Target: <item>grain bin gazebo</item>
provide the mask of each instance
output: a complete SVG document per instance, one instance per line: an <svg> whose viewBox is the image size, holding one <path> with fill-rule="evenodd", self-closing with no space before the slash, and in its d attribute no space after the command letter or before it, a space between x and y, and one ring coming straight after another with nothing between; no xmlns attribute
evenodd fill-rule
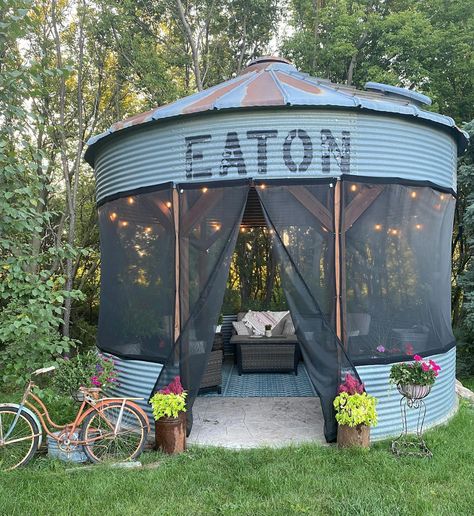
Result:
<svg viewBox="0 0 474 516"><path fill-rule="evenodd" d="M413 91L376 83L366 83L364 91L314 78L299 71L283 58L265 57L253 61L239 76L206 90L115 124L106 132L91 139L85 158L95 168L102 252L101 293L98 348L117 357L121 368L121 394L149 396L152 389L180 373L193 403L209 355L234 247L250 192L273 236L273 244L280 264L284 291L294 320L306 368L322 403L327 441L334 440L336 427L331 403L342 374L348 371L361 376L369 392L379 398L379 425L372 434L377 438L398 432L398 397L388 389L389 364L411 358L414 353L435 358L443 370L428 400L428 426L444 421L455 409L455 342L450 323L450 246L456 190L456 156L466 148L467 139L451 118L422 109L431 99Z"/></svg>

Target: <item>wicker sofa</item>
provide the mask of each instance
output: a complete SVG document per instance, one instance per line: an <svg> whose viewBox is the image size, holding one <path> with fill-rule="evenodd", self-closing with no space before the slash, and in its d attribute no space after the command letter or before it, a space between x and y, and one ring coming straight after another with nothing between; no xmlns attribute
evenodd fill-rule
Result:
<svg viewBox="0 0 474 516"><path fill-rule="evenodd" d="M262 337L258 338L252 335L242 335L234 334L230 341L235 350L235 354L239 375L243 373L278 372L292 372L297 375L297 366L300 359L300 354L298 340L294 332L294 327L289 315L291 331L286 334L273 334L272 337ZM237 320L241 322L246 313L238 313Z"/></svg>

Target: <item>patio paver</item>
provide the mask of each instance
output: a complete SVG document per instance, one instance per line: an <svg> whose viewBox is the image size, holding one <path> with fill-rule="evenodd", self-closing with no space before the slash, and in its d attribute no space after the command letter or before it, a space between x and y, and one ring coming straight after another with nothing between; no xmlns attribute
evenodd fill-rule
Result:
<svg viewBox="0 0 474 516"><path fill-rule="evenodd" d="M308 442L316 442L325 443L323 428L324 422L318 397L261 397L243 398L221 397L197 397L193 409L194 422L192 431L188 439L188 444L194 444L238 449L264 446L277 447Z"/></svg>

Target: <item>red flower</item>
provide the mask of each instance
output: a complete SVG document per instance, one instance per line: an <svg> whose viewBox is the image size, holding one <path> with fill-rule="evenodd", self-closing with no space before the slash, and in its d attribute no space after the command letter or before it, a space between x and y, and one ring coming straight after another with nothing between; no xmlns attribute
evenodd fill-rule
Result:
<svg viewBox="0 0 474 516"><path fill-rule="evenodd" d="M185 391L184 390L180 381L180 377L176 376L172 382L167 386L159 391L160 393L165 394L177 394L177 395L181 394Z"/></svg>
<svg viewBox="0 0 474 516"><path fill-rule="evenodd" d="M424 372L426 372L430 370L430 367L427 363L423 362L422 361L421 366Z"/></svg>
<svg viewBox="0 0 474 516"><path fill-rule="evenodd" d="M405 347L405 351L408 355L412 355L414 353L414 349L412 344L411 343L407 343Z"/></svg>
<svg viewBox="0 0 474 516"><path fill-rule="evenodd" d="M345 378L345 382L339 386L338 393L345 392L351 395L356 394L356 393L361 394L365 391L364 384L359 381L358 379L354 378L351 374L347 373Z"/></svg>
<svg viewBox="0 0 474 516"><path fill-rule="evenodd" d="M421 362L423 360L421 356L417 354L413 356L413 359L418 362Z"/></svg>

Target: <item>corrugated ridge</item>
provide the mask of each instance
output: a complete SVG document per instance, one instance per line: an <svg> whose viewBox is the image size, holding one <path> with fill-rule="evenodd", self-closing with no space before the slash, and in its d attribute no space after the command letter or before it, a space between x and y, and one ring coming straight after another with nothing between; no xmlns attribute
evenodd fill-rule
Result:
<svg viewBox="0 0 474 516"><path fill-rule="evenodd" d="M175 183L188 182L195 180L202 181L202 177L192 179L186 178L185 151L185 137L202 134L212 134L212 140L201 147L204 158L195 164L201 168L211 167L213 175L208 181L241 178L234 169L226 176L221 176L219 166L221 162L227 133L237 132L247 168L247 177L263 178L300 177L328 177L321 169L321 153L320 130L329 127L340 146L342 131L351 131L351 173L371 177L398 178L432 182L442 187L455 189L456 146L454 140L442 131L410 121L351 112L311 111L295 111L228 113L194 119L167 127L153 126L122 135L99 151L96 168L97 200L122 192L171 181ZM283 141L290 130L303 127L313 139L313 162L306 172L290 172L284 162L282 154ZM256 140L246 138L247 130L275 129L279 131L278 138L267 139L267 174L258 174ZM338 176L341 172L335 160L331 159L330 176ZM295 144L292 148L294 161L301 159L301 145Z"/></svg>

